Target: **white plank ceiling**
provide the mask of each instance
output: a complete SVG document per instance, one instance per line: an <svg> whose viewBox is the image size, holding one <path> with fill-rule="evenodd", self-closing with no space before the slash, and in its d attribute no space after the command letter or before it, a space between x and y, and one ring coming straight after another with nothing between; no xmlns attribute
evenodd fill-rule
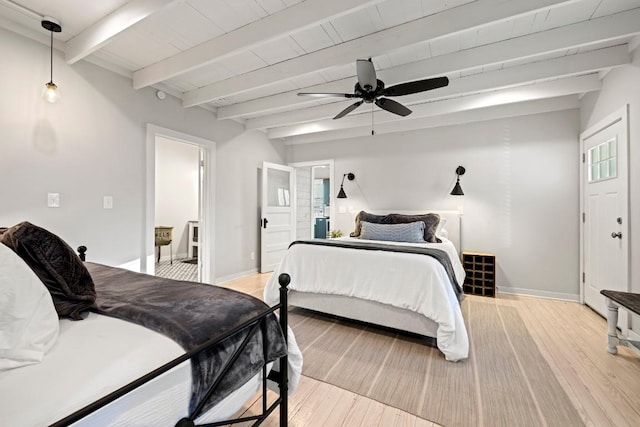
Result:
<svg viewBox="0 0 640 427"><path fill-rule="evenodd" d="M42 15L59 19L64 31L54 35L56 48L62 49L69 64L86 59L130 77L135 90L151 86L181 98L185 108L205 107L214 111L218 120L243 121L247 129L263 130L270 138L282 138L289 144L316 142L368 134L373 120L378 134L577 107L582 94L600 89L600 77L613 68L629 63L631 53L640 43L640 0L213 0L105 0L89 2L82 0L0 0L0 26L48 44L48 33L39 26ZM354 99L301 97L297 92L329 92L352 93L356 82L356 59L372 59L379 79L387 85L446 75L451 82L445 88L394 98L414 111L404 118L366 103L339 121L331 118L353 103Z"/></svg>

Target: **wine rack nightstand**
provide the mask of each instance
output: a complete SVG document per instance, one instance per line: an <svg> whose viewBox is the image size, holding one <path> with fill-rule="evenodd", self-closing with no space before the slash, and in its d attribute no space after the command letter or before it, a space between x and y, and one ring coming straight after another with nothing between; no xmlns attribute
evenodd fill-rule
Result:
<svg viewBox="0 0 640 427"><path fill-rule="evenodd" d="M496 268L495 259L495 255L487 253L467 252L462 252L462 262L466 275L463 286L463 290L467 294L495 297L496 292L495 287Z"/></svg>

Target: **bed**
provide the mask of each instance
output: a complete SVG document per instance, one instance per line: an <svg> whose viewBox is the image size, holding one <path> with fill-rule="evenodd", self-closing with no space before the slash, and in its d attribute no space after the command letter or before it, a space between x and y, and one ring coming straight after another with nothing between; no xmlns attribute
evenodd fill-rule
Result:
<svg viewBox="0 0 640 427"><path fill-rule="evenodd" d="M286 302L288 275L281 276L282 301L270 308L260 300L231 290L199 283L174 281L84 261L84 246L79 256L53 233L28 223L22 223L8 229L0 229L0 403L0 417L3 425L22 426L62 425L95 426L223 425L259 393L263 394L262 413L244 418L259 423L279 408L281 426L287 425L287 395L296 388L303 360L287 323ZM267 405L267 386L280 394Z"/></svg>
<svg viewBox="0 0 640 427"><path fill-rule="evenodd" d="M356 218L355 236L327 240L299 241L293 243L265 287L264 300L270 305L277 301L277 275L287 273L294 278L289 287L289 305L435 338L438 347L448 361L458 361L468 357L469 348L468 337L460 306L464 273L457 250L460 242L460 213L456 211L430 211L439 219L434 223L433 217L426 219L432 223L424 228L424 239L407 242L394 241L386 235L384 240L367 239L371 234L365 235L358 232L358 224L362 218L381 221L388 227L394 223L389 217L413 223L423 215L410 212L391 214L374 214L360 212ZM440 260L425 252L436 252Z"/></svg>

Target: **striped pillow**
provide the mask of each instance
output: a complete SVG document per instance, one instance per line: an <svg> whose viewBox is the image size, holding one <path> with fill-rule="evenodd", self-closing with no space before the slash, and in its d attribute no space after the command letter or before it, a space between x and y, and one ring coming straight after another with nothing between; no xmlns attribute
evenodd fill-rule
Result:
<svg viewBox="0 0 640 427"><path fill-rule="evenodd" d="M425 225L422 221L400 224L380 224L361 221L361 232L359 237L363 239L372 240L390 241L416 243L424 243L424 233Z"/></svg>

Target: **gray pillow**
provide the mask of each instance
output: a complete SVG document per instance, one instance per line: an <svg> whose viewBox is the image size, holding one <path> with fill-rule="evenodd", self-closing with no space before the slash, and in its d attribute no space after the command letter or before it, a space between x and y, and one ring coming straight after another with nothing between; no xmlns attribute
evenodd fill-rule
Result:
<svg viewBox="0 0 640 427"><path fill-rule="evenodd" d="M441 243L442 241L436 237L436 233L437 227L440 221L440 217L438 214L432 213L413 215L396 214L392 213L386 216L389 218L388 223L392 224L405 223L420 221L424 222L425 226L424 231L424 241L431 243Z"/></svg>
<svg viewBox="0 0 640 427"><path fill-rule="evenodd" d="M410 223L398 224L379 224L361 221L361 229L360 238L370 240L393 241L398 242L421 243L425 243L423 236L425 225L423 221L418 221Z"/></svg>
<svg viewBox="0 0 640 427"><path fill-rule="evenodd" d="M424 241L431 243L441 243L440 239L436 237L436 230L441 217L438 214L432 213L412 215L397 214L393 213L386 215L377 215L362 211L357 214L355 221L355 230L349 235L352 237L359 237L361 233L361 222L365 221L366 222L382 224L401 224L421 221L425 223L424 234Z"/></svg>
<svg viewBox="0 0 640 427"><path fill-rule="evenodd" d="M66 317L76 320L82 320L82 313L93 307L96 299L96 293L93 280L84 264L70 246L59 237L45 229L25 221L11 227L0 234L0 244L6 245L25 261L47 288L52 297L54 306L60 317Z"/></svg>

